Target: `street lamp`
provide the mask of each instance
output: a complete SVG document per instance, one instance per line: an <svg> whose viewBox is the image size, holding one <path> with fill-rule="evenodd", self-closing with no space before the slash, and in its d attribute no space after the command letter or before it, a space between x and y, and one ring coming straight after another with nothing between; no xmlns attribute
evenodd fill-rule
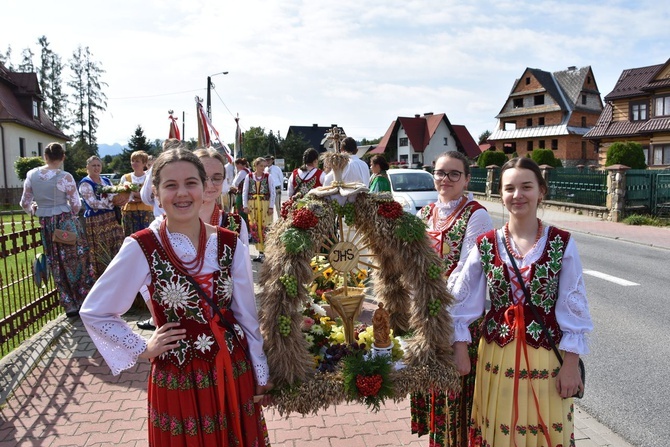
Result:
<svg viewBox="0 0 670 447"><path fill-rule="evenodd" d="M211 122L211 89L213 85L211 81L211 77L222 74L227 76L228 72L229 71L223 71L225 72L216 73L207 77L207 88L206 109L207 115Z"/></svg>

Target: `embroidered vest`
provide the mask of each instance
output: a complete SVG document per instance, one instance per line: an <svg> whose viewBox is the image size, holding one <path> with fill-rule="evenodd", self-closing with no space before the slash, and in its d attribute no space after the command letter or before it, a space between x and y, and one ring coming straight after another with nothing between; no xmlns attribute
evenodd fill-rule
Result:
<svg viewBox="0 0 670 447"><path fill-rule="evenodd" d="M239 236L241 224L241 217L236 213L227 213L221 209L220 227L229 230L238 234Z"/></svg>
<svg viewBox="0 0 670 447"><path fill-rule="evenodd" d="M505 313L512 305L512 295L509 275L515 275L514 269L506 267L500 257L500 251L505 249L498 246L494 229L479 237L477 245L480 252L482 266L486 277L491 303L491 307L485 317L483 335L489 343L494 341L501 347L511 342L515 336L513 328L515 317L512 312ZM560 343L562 332L556 320L555 309L558 293L559 274L562 266L562 259L570 236L568 232L549 226L547 241L542 256L531 266L529 280L526 284L538 314L551 335L556 345ZM543 347L549 351L551 347L540 326L535 320L529 306L526 302L523 307L524 314L526 343L535 348Z"/></svg>
<svg viewBox="0 0 670 447"><path fill-rule="evenodd" d="M314 188L318 187L323 186L320 181L320 178L323 171L317 168L316 168L313 175L311 177L304 179L300 178L299 173L302 172L298 169L293 170L293 179L294 195L298 193L305 194Z"/></svg>
<svg viewBox="0 0 670 447"><path fill-rule="evenodd" d="M256 182L254 178L254 174L250 172L249 177L249 181L248 198L250 201L253 200L255 195L261 195L263 200L269 201L270 197L269 178L268 174L263 174L259 182Z"/></svg>
<svg viewBox="0 0 670 447"><path fill-rule="evenodd" d="M180 341L180 347L168 351L155 359L156 362L170 363L178 367L182 367L187 364L195 357L210 362L214 360L219 348L209 325L212 311L188 280L173 267L154 232L147 228L131 235L139 244L149 264L153 289L151 295L151 299L157 327L169 322L180 322L181 328L186 329L186 338ZM224 316L231 316L230 309L233 285L230 272L237 239L236 233L218 227L217 250L220 268L213 273L212 297ZM243 333L239 330L238 335Z"/></svg>
<svg viewBox="0 0 670 447"><path fill-rule="evenodd" d="M483 209L487 209L476 201L470 201L462 208L449 227L443 230L439 236L435 233L430 234L431 240L431 244L443 259L444 265L445 277L448 277L456 267L459 260L469 219L476 210ZM420 217L428 226L436 205L433 203L424 207L420 211ZM439 237L440 241L434 238Z"/></svg>
<svg viewBox="0 0 670 447"><path fill-rule="evenodd" d="M101 177L102 184L95 183L90 177L86 176L81 180L79 184L87 183L91 186L94 192L95 196L97 200L101 200L102 196L98 189L103 186L113 186L110 180L104 177ZM107 213L113 211L113 208L109 208L95 209L91 208L88 203L84 199L85 210L84 217L89 217Z"/></svg>

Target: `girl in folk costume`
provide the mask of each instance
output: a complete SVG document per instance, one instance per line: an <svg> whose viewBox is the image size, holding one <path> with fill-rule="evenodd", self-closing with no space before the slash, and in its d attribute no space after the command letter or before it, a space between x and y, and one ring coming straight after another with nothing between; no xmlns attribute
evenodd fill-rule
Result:
<svg viewBox="0 0 670 447"><path fill-rule="evenodd" d="M134 172L123 175L122 182L125 184L133 184L138 186L138 191L130 193L129 200L122 209L122 223L125 236L127 236L148 227L154 218L153 210L152 206L144 204L141 199L139 191L146 180L146 172L149 155L143 151L136 151L131 154L131 165Z"/></svg>
<svg viewBox="0 0 670 447"><path fill-rule="evenodd" d="M244 211L243 198L243 188L246 178L251 172L248 166L248 161L244 158L239 158L235 160L236 174L231 186L230 191L235 194L235 202L234 209L237 214L241 216L248 226L249 225L248 216Z"/></svg>
<svg viewBox="0 0 670 447"><path fill-rule="evenodd" d="M370 160L370 169L372 173L369 184L369 193L384 192L391 192L391 185L386 171L389 169L389 165L384 156L380 154L375 154Z"/></svg>
<svg viewBox="0 0 670 447"><path fill-rule="evenodd" d="M528 446L565 447L574 445L573 404L572 396L583 387L578 365L579 356L588 352L586 337L593 327L588 308L581 264L575 243L568 232L544 224L537 217L537 208L548 188L536 163L528 158L514 158L503 165L501 172L501 196L510 216L509 221L502 229L489 231L478 239L477 246L470 254L452 290L456 300L451 310L455 328L455 358L458 371L467 375L471 367L467 351L471 338L467 326L480 316L485 307L487 288L491 303L482 326L483 333L479 345L479 366L476 373L470 440L472 446ZM549 332L564 357L561 365L545 332ZM519 281L514 265L518 268L523 284ZM526 302L526 291L533 303Z"/></svg>
<svg viewBox="0 0 670 447"><path fill-rule="evenodd" d="M319 154L314 148L308 148L303 155L303 165L299 168L293 171L289 178L287 191L290 198L298 192L304 195L312 189L318 187L323 186L325 174L322 170L318 168L319 158Z"/></svg>
<svg viewBox="0 0 670 447"><path fill-rule="evenodd" d="M93 156L87 159L86 168L88 175L79 182L79 193L84 202L86 208L84 213L86 236L91 252L96 278L102 274L111 258L116 255L124 239L122 226L117 222L114 210L114 206L124 206L129 198L128 194L101 193L100 188L113 185L110 180L100 176L102 169L102 162L99 157Z"/></svg>
<svg viewBox="0 0 670 447"><path fill-rule="evenodd" d="M433 175L438 195L438 201L421 209L417 215L425 221L431 244L444 261L444 269L447 280L447 286L450 290L461 272L465 261L476 244L477 237L493 228L491 218L483 206L464 193L470 179L469 162L464 155L456 151L442 153L436 160ZM477 362L477 347L469 351L472 373L463 377L461 385L462 389L461 393L434 390L429 393L419 393L411 395L412 432L420 435L429 434L429 445L467 447L468 443L468 431L474 384L474 373ZM480 336L479 324L482 319L478 319L468 326L473 340L478 340Z"/></svg>
<svg viewBox="0 0 670 447"><path fill-rule="evenodd" d="M257 262L263 262L264 256L264 247L267 233L272 220L273 210L273 206L275 198L275 189L272 178L266 173L263 172L267 161L260 157L255 159L253 163L254 171L248 175L245 179L243 187L243 211L249 215L251 242L255 243L256 247L260 255L253 260Z"/></svg>
<svg viewBox="0 0 670 447"><path fill-rule="evenodd" d="M45 165L29 170L26 176L20 204L24 211L39 218L42 245L48 262L49 269L53 273L54 283L58 293L60 303L68 317L74 318L78 315L80 307L94 282L94 273L89 250L82 226L77 216L81 206L81 201L73 175L62 170L66 152L60 143L52 142L44 150ZM58 243L53 240L53 234L56 229L68 231L77 235L75 245Z"/></svg>
<svg viewBox="0 0 670 447"><path fill-rule="evenodd" d="M206 149L198 149L193 153L200 159L204 166L206 174L206 181L204 186L203 203L199 215L204 222L208 222L212 225L221 227L237 233L241 241L244 245L248 245L248 232L247 225L238 214L226 212L219 204L220 199L225 178L225 167L226 161L223 155L214 149L208 148Z"/></svg>
<svg viewBox="0 0 670 447"><path fill-rule="evenodd" d="M155 196L167 215L157 229L149 227L127 238L118 254L92 289L81 309L82 319L91 337L114 374L133 366L139 358L152 359L148 388L149 446L236 446L247 447L268 445L267 433L260 405L268 403L269 373L259 327L247 246L238 243L236 233L204 223L199 217L206 178L204 167L198 158L185 148L164 151L157 159L153 168L153 184ZM121 316L130 308L137 293L144 286L152 287L151 304L158 328L148 340L135 333Z"/></svg>

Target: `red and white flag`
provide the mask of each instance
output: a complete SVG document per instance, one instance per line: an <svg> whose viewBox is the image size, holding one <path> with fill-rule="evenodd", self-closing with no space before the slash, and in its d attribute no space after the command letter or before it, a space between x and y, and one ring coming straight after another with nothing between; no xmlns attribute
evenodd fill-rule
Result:
<svg viewBox="0 0 670 447"><path fill-rule="evenodd" d="M167 138L174 138L180 140L181 140L181 138L179 128L176 122L178 118L174 117L170 111L169 119L170 121L169 137Z"/></svg>
<svg viewBox="0 0 670 447"><path fill-rule="evenodd" d="M213 147L213 142L218 144L221 147L214 147L223 153L231 164L234 161L227 145L222 141L218 132L212 125L204 109L200 100L196 96L196 112L198 120L198 146L203 147Z"/></svg>

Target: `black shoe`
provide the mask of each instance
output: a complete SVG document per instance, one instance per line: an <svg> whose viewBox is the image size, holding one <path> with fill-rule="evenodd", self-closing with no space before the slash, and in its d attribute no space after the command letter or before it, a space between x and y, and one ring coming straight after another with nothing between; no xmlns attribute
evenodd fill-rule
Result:
<svg viewBox="0 0 670 447"><path fill-rule="evenodd" d="M262 258L260 255L255 257L251 260L254 262L262 262Z"/></svg>
<svg viewBox="0 0 670 447"><path fill-rule="evenodd" d="M156 329L156 327L153 322L153 318L149 318L149 319L142 321L137 322L137 326L139 329L146 330L150 330L152 331Z"/></svg>
<svg viewBox="0 0 670 447"><path fill-rule="evenodd" d="M77 319L79 316L79 311L77 310L74 311L66 312L66 316L71 319Z"/></svg>

